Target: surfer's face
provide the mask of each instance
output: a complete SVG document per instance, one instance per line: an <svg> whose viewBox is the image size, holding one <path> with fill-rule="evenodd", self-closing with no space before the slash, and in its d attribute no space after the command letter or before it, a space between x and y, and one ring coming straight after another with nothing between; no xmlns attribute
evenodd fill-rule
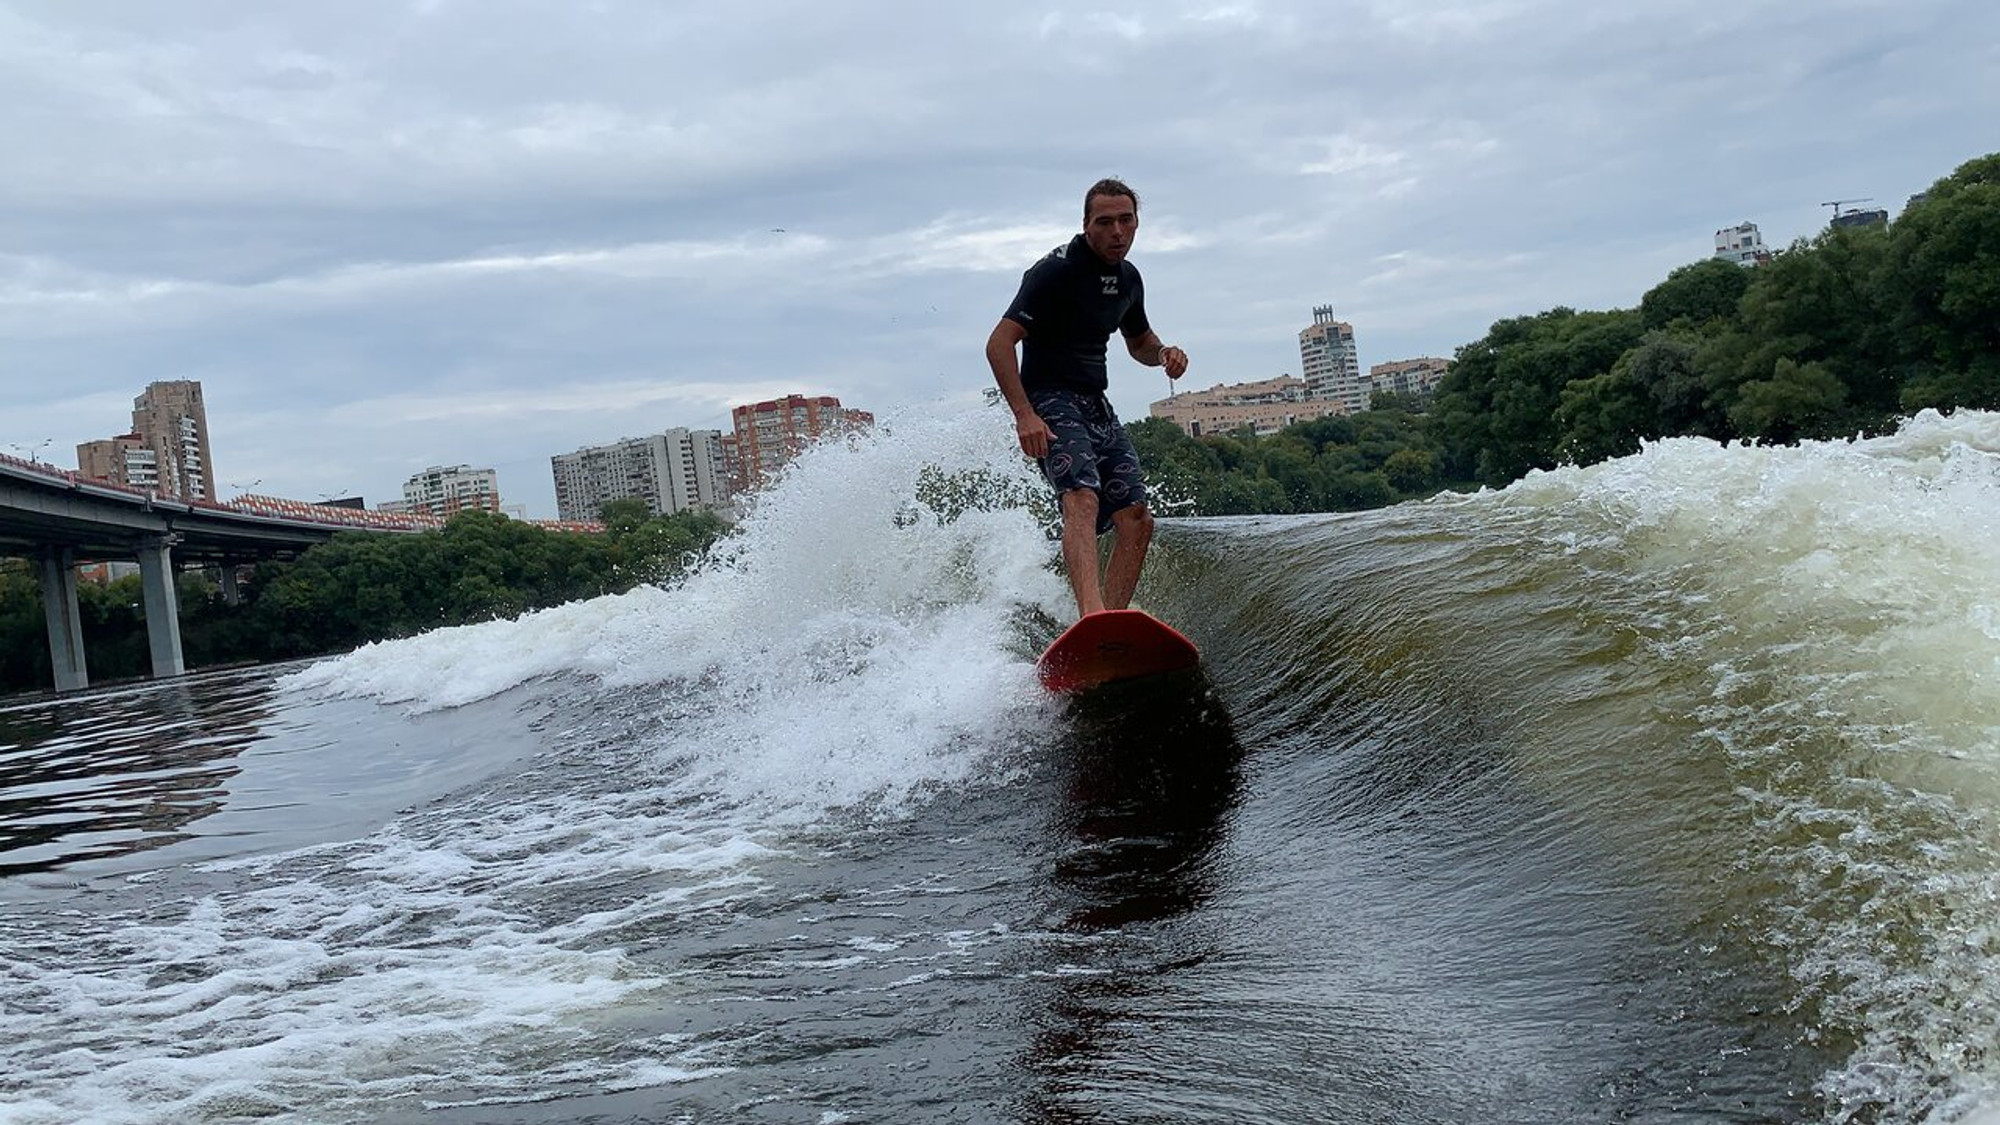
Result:
<svg viewBox="0 0 2000 1125"><path fill-rule="evenodd" d="M1123 195L1098 195L1091 198L1083 229L1087 244L1098 257L1113 265L1123 262L1129 251L1138 227L1137 205L1131 197Z"/></svg>

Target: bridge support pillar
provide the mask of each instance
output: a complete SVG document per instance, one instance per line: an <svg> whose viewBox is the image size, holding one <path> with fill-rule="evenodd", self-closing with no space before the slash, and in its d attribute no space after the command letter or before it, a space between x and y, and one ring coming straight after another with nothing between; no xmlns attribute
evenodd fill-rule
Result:
<svg viewBox="0 0 2000 1125"><path fill-rule="evenodd" d="M56 691L78 690L89 685L82 635L73 552L64 548L48 548L42 557L40 575L54 683Z"/></svg>
<svg viewBox="0 0 2000 1125"><path fill-rule="evenodd" d="M153 678L164 678L182 675L185 671L178 615L178 605L175 575L170 556L171 539L158 539L140 546L138 551Z"/></svg>
<svg viewBox="0 0 2000 1125"><path fill-rule="evenodd" d="M238 567L232 563L225 562L219 569L219 581L221 594L226 605L234 607L241 604L241 594L238 576Z"/></svg>

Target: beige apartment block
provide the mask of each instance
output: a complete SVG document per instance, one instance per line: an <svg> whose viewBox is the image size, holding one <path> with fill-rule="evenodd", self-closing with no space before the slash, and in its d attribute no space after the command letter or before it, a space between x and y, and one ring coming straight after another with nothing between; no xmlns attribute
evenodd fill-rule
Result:
<svg viewBox="0 0 2000 1125"><path fill-rule="evenodd" d="M1354 413L1348 403L1358 400L1367 409L1374 393L1384 391L1423 395L1433 392L1450 368L1450 360L1438 357L1423 357L1374 365L1355 393L1329 399L1314 398L1307 383L1290 375L1249 383L1224 385L1183 393L1151 403L1149 416L1169 421L1192 437L1226 433L1247 427L1260 436L1274 433L1293 423L1328 416Z"/></svg>
<svg viewBox="0 0 2000 1125"><path fill-rule="evenodd" d="M1387 362L1371 366L1369 374L1370 393L1393 392L1408 394L1427 395L1434 391L1448 372L1452 361L1441 357L1420 357L1407 360Z"/></svg>
<svg viewBox="0 0 2000 1125"><path fill-rule="evenodd" d="M1342 412L1336 402L1309 398L1304 381L1285 374L1277 378L1241 384L1222 385L1176 395L1150 403L1149 415L1169 421L1192 437L1227 433L1248 427L1259 435L1274 433L1295 422Z"/></svg>
<svg viewBox="0 0 2000 1125"><path fill-rule="evenodd" d="M158 458L142 437L134 432L113 438L86 442L77 446L78 474L87 478L144 490L159 491Z"/></svg>

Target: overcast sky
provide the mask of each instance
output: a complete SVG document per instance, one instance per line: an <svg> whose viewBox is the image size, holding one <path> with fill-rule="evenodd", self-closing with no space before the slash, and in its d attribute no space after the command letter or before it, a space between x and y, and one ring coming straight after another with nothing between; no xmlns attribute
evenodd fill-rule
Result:
<svg viewBox="0 0 2000 1125"><path fill-rule="evenodd" d="M419 0L0 1L0 450L73 466L75 444L128 429L132 399L150 380L196 378L205 385L219 491L393 499L414 470L464 462L497 469L505 501L553 516L550 455L675 426L727 428L729 406L797 390L881 413L971 395L990 384L981 347L1025 267L1079 228L1082 190L1103 174L1123 175L1144 197L1134 261L1161 337L1191 353L1190 388L1299 372L1296 334L1321 302L1355 325L1363 365L1455 350L1501 318L1555 307L1628 307L1672 268L1708 255L1715 229L1750 219L1776 247L1824 226L1827 200L1869 197L1890 210L1966 160L2000 148L2000 4L1976 0L1547 0L1067 4ZM1164 375L1113 354L1112 400L1129 420L1166 392Z"/></svg>

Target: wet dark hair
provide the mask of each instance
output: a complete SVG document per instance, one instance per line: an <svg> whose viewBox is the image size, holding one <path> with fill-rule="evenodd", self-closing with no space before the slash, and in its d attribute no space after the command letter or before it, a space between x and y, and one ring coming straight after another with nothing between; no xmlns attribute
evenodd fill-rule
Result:
<svg viewBox="0 0 2000 1125"><path fill-rule="evenodd" d="M1133 202L1133 208L1136 213L1139 208L1139 198L1136 192L1120 179L1107 177L1098 181L1089 188L1084 199L1084 218L1088 221L1092 199L1101 196L1128 196Z"/></svg>

